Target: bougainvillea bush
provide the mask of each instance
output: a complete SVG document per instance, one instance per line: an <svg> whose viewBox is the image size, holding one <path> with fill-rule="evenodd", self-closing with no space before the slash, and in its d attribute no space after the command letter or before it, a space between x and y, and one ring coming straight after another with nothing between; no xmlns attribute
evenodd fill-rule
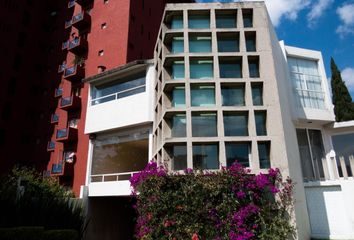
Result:
<svg viewBox="0 0 354 240"><path fill-rule="evenodd" d="M216 172L208 172L197 170L186 169L184 174L170 173L163 167L159 167L155 162L150 162L143 171L134 175L131 179L131 185L134 189L133 193L137 199L136 208L138 215L136 226L136 238L143 240L169 239L174 240L185 240L189 239L196 240L246 240L250 239L279 240L288 239L294 235L294 228L290 222L289 214L292 210L293 203L292 198L293 185L290 179L283 181L278 169L270 169L268 174L251 174L248 170L237 164Z"/></svg>

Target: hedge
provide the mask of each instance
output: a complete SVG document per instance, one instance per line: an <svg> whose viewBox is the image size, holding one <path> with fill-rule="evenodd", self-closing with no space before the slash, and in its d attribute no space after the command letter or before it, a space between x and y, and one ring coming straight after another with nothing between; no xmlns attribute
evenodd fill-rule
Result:
<svg viewBox="0 0 354 240"><path fill-rule="evenodd" d="M73 229L51 230L45 230L44 227L17 227L15 228L0 228L0 240L79 240L79 232Z"/></svg>

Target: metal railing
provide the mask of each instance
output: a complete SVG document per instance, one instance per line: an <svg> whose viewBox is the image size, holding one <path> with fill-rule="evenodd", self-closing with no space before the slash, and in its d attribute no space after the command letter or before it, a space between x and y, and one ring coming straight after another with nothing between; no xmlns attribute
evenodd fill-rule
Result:
<svg viewBox="0 0 354 240"><path fill-rule="evenodd" d="M346 158L342 156L340 156L336 158L331 158L328 162L326 158L322 158L322 163L323 167L324 175L325 180L334 180L343 179L347 180L350 177L354 178L354 155L350 155L350 156Z"/></svg>
<svg viewBox="0 0 354 240"><path fill-rule="evenodd" d="M114 181L118 181L129 180L133 175L134 174L139 172L135 171L134 172L112 173L114 174L98 174L92 175L90 176L91 182L103 182Z"/></svg>
<svg viewBox="0 0 354 240"><path fill-rule="evenodd" d="M65 97L61 98L60 105L61 107L68 106L72 104L73 99L70 95L70 97Z"/></svg>
<svg viewBox="0 0 354 240"><path fill-rule="evenodd" d="M135 94L140 93L145 91L145 85L146 84L138 86L135 87L120 91L119 92L108 95L101 97L96 98L91 100L91 106L106 102L116 100L125 97Z"/></svg>

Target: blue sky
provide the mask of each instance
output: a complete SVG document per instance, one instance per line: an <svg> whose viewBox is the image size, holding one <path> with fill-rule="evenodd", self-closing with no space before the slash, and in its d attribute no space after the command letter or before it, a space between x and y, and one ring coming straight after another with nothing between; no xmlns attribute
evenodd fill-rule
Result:
<svg viewBox="0 0 354 240"><path fill-rule="evenodd" d="M333 57L342 73L342 77L345 81L354 101L354 0L265 0L270 15L278 36L279 40L284 40L286 45L318 50L322 52L328 79L331 75L330 68L330 57ZM200 2L232 2L232 0L196 0Z"/></svg>

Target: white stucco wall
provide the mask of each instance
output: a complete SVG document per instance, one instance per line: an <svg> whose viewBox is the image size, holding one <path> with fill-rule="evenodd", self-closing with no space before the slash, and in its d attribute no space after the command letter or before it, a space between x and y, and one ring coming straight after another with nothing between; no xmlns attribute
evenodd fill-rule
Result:
<svg viewBox="0 0 354 240"><path fill-rule="evenodd" d="M153 90L152 92L154 77L154 70L152 66L147 69L146 82L146 90L145 92L114 100L92 106L89 105L87 109L85 130L85 134L93 133L136 125L154 121L152 115L153 111L152 109L153 101Z"/></svg>

